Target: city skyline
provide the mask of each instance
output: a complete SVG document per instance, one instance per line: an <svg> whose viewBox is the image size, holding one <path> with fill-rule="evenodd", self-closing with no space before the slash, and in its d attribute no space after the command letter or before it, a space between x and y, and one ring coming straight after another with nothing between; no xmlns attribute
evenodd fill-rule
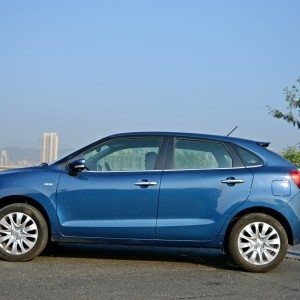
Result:
<svg viewBox="0 0 300 300"><path fill-rule="evenodd" d="M21 167L34 166L40 164L41 162L45 162L50 163L58 158L59 149L58 138L58 134L51 132L43 132L41 142L40 149L27 149L23 148L24 153L19 153L22 152L22 148L14 147L8 147L0 148L0 167ZM10 151L11 149L18 150L18 158L12 158ZM36 155L37 151L39 154L38 156Z"/></svg>
<svg viewBox="0 0 300 300"><path fill-rule="evenodd" d="M27 159L25 155L20 159L14 160L16 159L11 159L9 150L7 149L1 149L0 152L0 170L2 170L4 168L8 168L29 167L34 166L40 164L40 162L36 160Z"/></svg>

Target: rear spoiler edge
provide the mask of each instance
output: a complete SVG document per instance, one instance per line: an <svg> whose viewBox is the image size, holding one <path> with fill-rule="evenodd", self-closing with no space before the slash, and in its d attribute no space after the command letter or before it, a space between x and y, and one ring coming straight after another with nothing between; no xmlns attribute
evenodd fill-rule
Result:
<svg viewBox="0 0 300 300"><path fill-rule="evenodd" d="M270 144L270 142L257 142L257 146L258 145L262 147L267 148Z"/></svg>

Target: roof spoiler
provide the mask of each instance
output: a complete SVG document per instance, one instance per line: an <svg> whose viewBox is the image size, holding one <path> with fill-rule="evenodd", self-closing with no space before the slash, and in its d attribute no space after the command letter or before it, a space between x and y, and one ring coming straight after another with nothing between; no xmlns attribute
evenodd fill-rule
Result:
<svg viewBox="0 0 300 300"><path fill-rule="evenodd" d="M257 146L258 144L259 146L267 148L270 144L270 142L257 142Z"/></svg>

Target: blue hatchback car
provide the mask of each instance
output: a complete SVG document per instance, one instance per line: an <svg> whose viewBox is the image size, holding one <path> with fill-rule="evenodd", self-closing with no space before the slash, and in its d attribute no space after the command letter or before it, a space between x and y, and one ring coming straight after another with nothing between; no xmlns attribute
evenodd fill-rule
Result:
<svg viewBox="0 0 300 300"><path fill-rule="evenodd" d="M38 167L1 171L0 176L0 258L10 261L27 261L41 253L49 241L60 242L88 242L220 248L230 254L235 262L246 270L254 272L265 272L275 267L284 259L288 245L300 244L300 171L288 161L267 149L268 143L254 141L230 137L186 133L145 132L120 134L110 136L85 147L50 165L44 164Z"/></svg>

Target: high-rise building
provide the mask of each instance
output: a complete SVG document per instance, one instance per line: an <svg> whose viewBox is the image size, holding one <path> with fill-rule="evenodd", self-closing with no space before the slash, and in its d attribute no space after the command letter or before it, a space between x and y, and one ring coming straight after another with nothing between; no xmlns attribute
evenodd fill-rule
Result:
<svg viewBox="0 0 300 300"><path fill-rule="evenodd" d="M1 150L0 155L0 165L3 166L8 166L9 164L9 160L8 151L6 150Z"/></svg>
<svg viewBox="0 0 300 300"><path fill-rule="evenodd" d="M41 160L43 162L49 163L57 159L58 153L58 135L55 133L46 133L46 131L43 135L42 143Z"/></svg>

